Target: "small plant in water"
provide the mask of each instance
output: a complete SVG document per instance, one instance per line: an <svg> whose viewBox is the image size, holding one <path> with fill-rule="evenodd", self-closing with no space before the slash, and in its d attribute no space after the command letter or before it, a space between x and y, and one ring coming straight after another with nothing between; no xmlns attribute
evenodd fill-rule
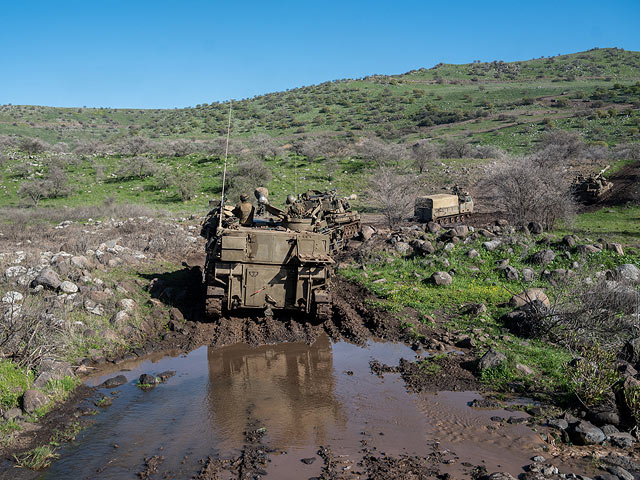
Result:
<svg viewBox="0 0 640 480"><path fill-rule="evenodd" d="M19 455L14 455L14 459L18 467L28 468L36 470L46 469L58 456L51 445L42 445L44 446L37 447L29 451Z"/></svg>

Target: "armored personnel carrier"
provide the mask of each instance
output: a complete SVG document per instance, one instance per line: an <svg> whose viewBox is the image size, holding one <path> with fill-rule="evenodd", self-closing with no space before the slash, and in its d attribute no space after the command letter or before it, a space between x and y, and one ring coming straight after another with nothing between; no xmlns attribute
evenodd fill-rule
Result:
<svg viewBox="0 0 640 480"><path fill-rule="evenodd" d="M469 193L460 190L457 186L453 188L453 194L437 194L418 197L415 202L414 215L419 221L426 222L432 221L436 223L443 224L455 223L463 221L467 216L473 213L473 201Z"/></svg>
<svg viewBox="0 0 640 480"><path fill-rule="evenodd" d="M361 218L359 213L351 209L349 201L355 199L354 195L343 198L338 197L335 190L329 191L309 190L297 197L290 195L287 199L287 207L286 214L290 220L299 219L311 219L314 231L329 235L331 239L330 248L332 254L341 250L346 246L349 239L353 238L361 229Z"/></svg>
<svg viewBox="0 0 640 480"><path fill-rule="evenodd" d="M255 218L250 225L240 225L230 207L215 205L203 224L201 234L207 241L206 250L207 254L204 272L204 280L206 287L206 313L210 319L216 320L225 312L243 309L263 310L266 315L271 315L274 310L295 311L313 315L321 321L331 317L330 293L328 289L332 260L330 256L330 236L314 231L311 218L290 218L281 210L263 202L260 207L276 218Z"/></svg>
<svg viewBox="0 0 640 480"><path fill-rule="evenodd" d="M573 194L577 201L588 204L596 202L601 196L612 188L613 183L608 180L604 177L604 173L610 168L610 164L605 167L596 174L592 174L587 176L581 174L575 177L571 188Z"/></svg>

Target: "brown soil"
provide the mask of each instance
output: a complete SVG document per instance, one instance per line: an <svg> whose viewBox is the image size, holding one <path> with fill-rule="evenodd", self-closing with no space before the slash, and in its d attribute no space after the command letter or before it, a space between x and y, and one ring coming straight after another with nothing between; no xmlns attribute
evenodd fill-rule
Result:
<svg viewBox="0 0 640 480"><path fill-rule="evenodd" d="M640 162L626 166L608 179L613 183L613 187L607 192L595 203L585 208L585 211L594 211L604 207L623 205L629 203L636 204L640 203Z"/></svg>

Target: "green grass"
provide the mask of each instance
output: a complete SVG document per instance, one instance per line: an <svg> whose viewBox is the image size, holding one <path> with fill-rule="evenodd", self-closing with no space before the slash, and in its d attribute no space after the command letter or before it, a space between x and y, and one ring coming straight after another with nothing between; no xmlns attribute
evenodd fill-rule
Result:
<svg viewBox="0 0 640 480"><path fill-rule="evenodd" d="M582 237L588 237L595 241L601 237L609 241L617 241L636 246L640 246L640 206L629 205L631 206L616 206L603 208L594 212L580 214L576 218L573 224L569 227L564 227L558 230L558 234L567 234L572 233Z"/></svg>
<svg viewBox="0 0 640 480"><path fill-rule="evenodd" d="M33 372L22 368L9 360L0 360L0 408L4 409L8 409L19 406L21 397L23 392L30 387L33 381Z"/></svg>
<svg viewBox="0 0 640 480"><path fill-rule="evenodd" d="M53 446L49 445L42 445L44 446L37 447L29 451L19 455L13 456L17 467L29 468L35 470L41 470L47 468L59 455L56 454Z"/></svg>

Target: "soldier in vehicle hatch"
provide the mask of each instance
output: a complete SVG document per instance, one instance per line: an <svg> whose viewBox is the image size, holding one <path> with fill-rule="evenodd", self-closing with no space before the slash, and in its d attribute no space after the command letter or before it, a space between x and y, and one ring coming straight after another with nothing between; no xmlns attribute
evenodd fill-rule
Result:
<svg viewBox="0 0 640 480"><path fill-rule="evenodd" d="M232 212L239 220L239 224L243 226L250 226L253 224L254 212L254 207L249 200L249 196L243 193L240 197L240 203L236 206Z"/></svg>

